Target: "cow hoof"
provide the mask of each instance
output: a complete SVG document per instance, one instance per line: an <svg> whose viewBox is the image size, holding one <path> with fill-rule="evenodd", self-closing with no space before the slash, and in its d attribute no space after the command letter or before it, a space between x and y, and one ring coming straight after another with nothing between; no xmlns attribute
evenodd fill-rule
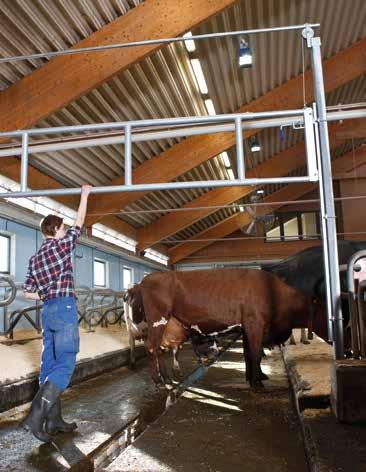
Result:
<svg viewBox="0 0 366 472"><path fill-rule="evenodd" d="M307 340L301 340L301 343L307 345L311 343Z"/></svg>
<svg viewBox="0 0 366 472"><path fill-rule="evenodd" d="M254 392L261 392L265 390L263 383L259 380L252 383L251 382L251 387Z"/></svg>
<svg viewBox="0 0 366 472"><path fill-rule="evenodd" d="M268 375L264 374L266 373L261 372L260 376L260 380L267 380L269 379Z"/></svg>

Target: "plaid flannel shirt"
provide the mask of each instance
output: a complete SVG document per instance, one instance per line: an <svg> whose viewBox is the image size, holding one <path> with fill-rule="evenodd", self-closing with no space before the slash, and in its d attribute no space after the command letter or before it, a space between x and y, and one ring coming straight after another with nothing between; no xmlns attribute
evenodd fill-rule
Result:
<svg viewBox="0 0 366 472"><path fill-rule="evenodd" d="M30 258L28 270L24 287L24 291L33 293L37 292L42 300L46 300L58 297L75 296L72 262L72 252L75 247L77 239L81 236L82 232L78 226L74 226L67 231L64 237L60 239L50 238L45 239L42 245L35 255Z"/></svg>

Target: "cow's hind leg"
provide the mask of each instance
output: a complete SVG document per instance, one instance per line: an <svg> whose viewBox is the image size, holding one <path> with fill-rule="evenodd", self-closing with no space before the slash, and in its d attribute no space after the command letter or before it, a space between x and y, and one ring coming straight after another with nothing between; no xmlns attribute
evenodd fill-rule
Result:
<svg viewBox="0 0 366 472"><path fill-rule="evenodd" d="M151 374L153 380L157 386L164 384L166 388L170 389L172 384L172 383L167 373L166 367L161 348L161 342L165 327L163 324L158 326L149 326L149 331L147 343L147 348L149 361L149 365Z"/></svg>
<svg viewBox="0 0 366 472"><path fill-rule="evenodd" d="M243 322L245 333L247 348L247 352L246 357L247 361L250 365L248 371L249 382L252 388L256 390L260 390L264 388L262 381L264 378L268 378L261 370L261 365L260 367L262 350L263 332L263 326L258 321L254 323L246 318Z"/></svg>
<svg viewBox="0 0 366 472"><path fill-rule="evenodd" d="M250 352L247 338L244 329L242 332L243 346L244 358L246 366L246 381L251 382L252 380L252 367L251 363ZM260 365L259 364L260 376L260 380L268 380L268 376L263 372ZM261 354L261 358L267 354L264 353L264 349L262 346Z"/></svg>
<svg viewBox="0 0 366 472"><path fill-rule="evenodd" d="M243 347L243 351L246 368L246 381L251 382L252 376L252 368L250 356L249 346L247 337L245 332L243 328L242 333Z"/></svg>

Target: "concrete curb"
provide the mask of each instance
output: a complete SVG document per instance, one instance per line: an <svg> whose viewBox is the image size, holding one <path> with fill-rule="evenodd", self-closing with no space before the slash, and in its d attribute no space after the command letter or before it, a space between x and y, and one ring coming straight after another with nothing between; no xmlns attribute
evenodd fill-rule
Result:
<svg viewBox="0 0 366 472"><path fill-rule="evenodd" d="M123 349L100 355L93 358L89 358L81 360L77 364L71 381L71 385L75 385L91 378L124 366L129 365L130 355L130 348ZM0 412L2 412L31 401L38 389L38 373L35 373L25 379L6 384L0 385ZM136 360L140 359L146 355L144 346L137 346L135 349Z"/></svg>
<svg viewBox="0 0 366 472"><path fill-rule="evenodd" d="M319 451L313 437L311 429L302 412L306 404L306 397L303 393L306 388L308 387L301 378L296 368L295 363L288 358L286 351L286 347L281 347L281 351L291 390L301 428L304 445L306 458L308 463L310 472L321 472L320 459Z"/></svg>

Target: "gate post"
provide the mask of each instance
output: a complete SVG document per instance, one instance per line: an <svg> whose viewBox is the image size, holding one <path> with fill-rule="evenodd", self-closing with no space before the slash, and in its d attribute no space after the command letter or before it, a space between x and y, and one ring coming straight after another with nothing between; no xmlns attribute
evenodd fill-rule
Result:
<svg viewBox="0 0 366 472"><path fill-rule="evenodd" d="M327 299L327 307L329 321L328 328L329 339L333 341L335 359L344 359L343 328L343 320L340 303L341 299L337 239L334 200L331 167L331 163L326 110L325 94L323 76L321 50L321 42L319 37L314 37L314 33L311 28L307 27L303 31L303 36L306 40L311 52L312 71L313 79L313 86L317 112L320 148L319 164L321 168L322 177L319 181L320 198L323 202L322 209L322 216L324 265L326 280L329 287L330 295Z"/></svg>

